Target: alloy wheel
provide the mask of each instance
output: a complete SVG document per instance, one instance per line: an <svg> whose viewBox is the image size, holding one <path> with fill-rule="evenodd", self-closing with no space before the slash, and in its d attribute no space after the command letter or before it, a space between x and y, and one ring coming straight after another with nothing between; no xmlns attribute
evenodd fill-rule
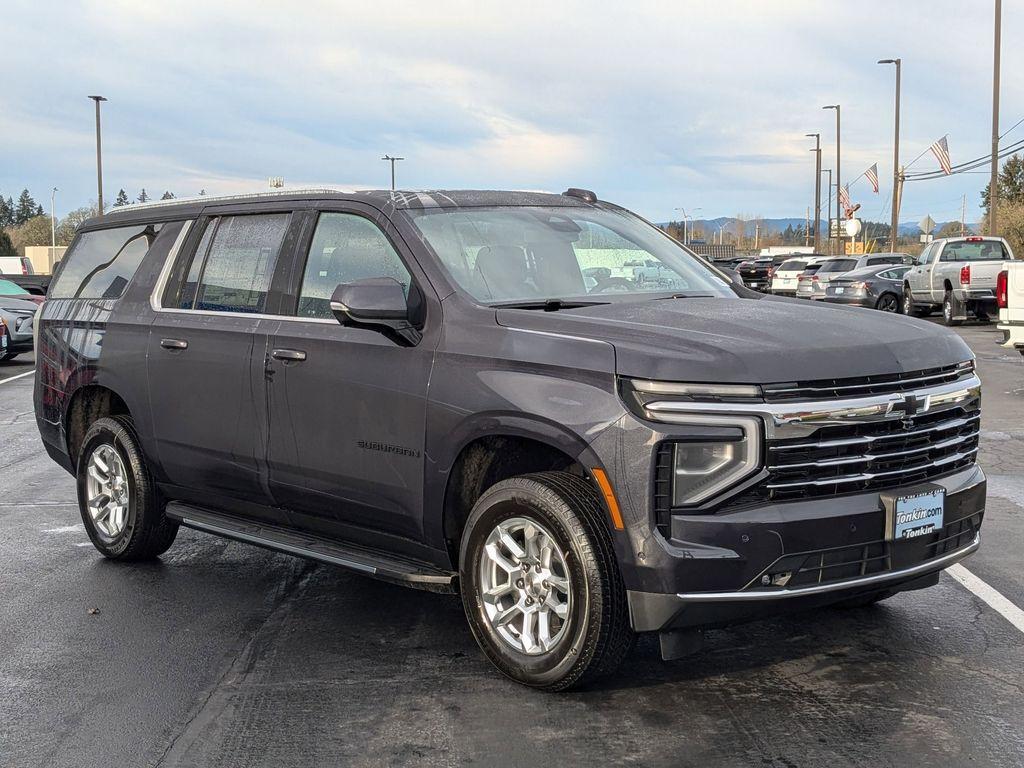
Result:
<svg viewBox="0 0 1024 768"><path fill-rule="evenodd" d="M91 519L98 533L104 538L110 540L115 538L124 530L127 520L131 494L128 477L124 464L117 450L110 443L102 443L94 449L88 460L86 491L88 511Z"/></svg>
<svg viewBox="0 0 1024 768"><path fill-rule="evenodd" d="M880 299L878 307L881 311L894 313L898 312L899 304L895 296L890 294L887 294Z"/></svg>
<svg viewBox="0 0 1024 768"><path fill-rule="evenodd" d="M566 632L573 598L566 556L551 533L535 521L519 516L499 522L487 537L479 568L479 582L484 613L492 629L509 647L528 655L540 655L554 647Z"/></svg>

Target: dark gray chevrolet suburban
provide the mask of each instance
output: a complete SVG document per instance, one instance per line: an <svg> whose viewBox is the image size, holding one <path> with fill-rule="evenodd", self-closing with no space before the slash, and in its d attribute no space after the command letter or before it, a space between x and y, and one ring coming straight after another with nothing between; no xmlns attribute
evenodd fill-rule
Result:
<svg viewBox="0 0 1024 768"><path fill-rule="evenodd" d="M560 194L476 191L394 192L300 191L129 206L83 224L54 279L38 324L37 421L48 453L76 477L82 518L95 547L110 559L137 560L163 554L183 525L423 589L460 592L469 624L483 652L505 675L550 691L580 684L616 668L638 632L659 632L663 656L672 659L691 649L699 628L828 604L861 605L936 583L941 570L977 549L987 486L978 464L980 387L971 352L955 334L921 320L756 294L738 285L641 218L582 189Z"/></svg>

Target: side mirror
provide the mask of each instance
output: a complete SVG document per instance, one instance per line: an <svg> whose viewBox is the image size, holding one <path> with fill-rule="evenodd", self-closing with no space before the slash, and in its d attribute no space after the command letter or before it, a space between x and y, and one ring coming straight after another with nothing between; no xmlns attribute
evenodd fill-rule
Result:
<svg viewBox="0 0 1024 768"><path fill-rule="evenodd" d="M423 335L411 322L409 304L402 285L391 277L377 277L340 284L332 294L330 305L332 312L341 325L362 326L376 329L397 337L410 345L418 344Z"/></svg>

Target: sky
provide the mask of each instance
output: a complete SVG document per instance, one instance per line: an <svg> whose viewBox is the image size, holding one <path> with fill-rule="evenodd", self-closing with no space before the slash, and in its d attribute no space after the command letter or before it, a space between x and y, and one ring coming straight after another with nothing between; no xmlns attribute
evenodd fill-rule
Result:
<svg viewBox="0 0 1024 768"><path fill-rule="evenodd" d="M40 2L0 2L0 195L16 197L24 186L46 207L55 185L57 216L96 199L94 106L88 95L103 95L104 196L109 204L121 187L130 193L224 194L265 190L270 177L283 177L287 187L318 185L381 189L391 183L384 153L406 157L396 168L400 188L507 188L557 191L581 186L658 222L681 218L680 207L696 218L727 216L802 217L814 198L814 157L806 133L821 132L824 168L835 164L835 119L822 105L841 103L844 182L877 162L882 188L876 196L862 177L851 189L865 219L888 221L892 171L894 67L876 65L878 58L903 58L902 161L908 163L946 133L954 165L990 151L993 7L992 0L701 2L446 2L219 2ZM966 193L968 221L976 220L985 175L977 173L906 185L901 221L957 219ZM1013 43L1024 35L1024 2L1004 2L1001 131L1024 118L1024 48ZM938 167L927 151L912 171ZM1005 139L1024 139L1024 123Z"/></svg>

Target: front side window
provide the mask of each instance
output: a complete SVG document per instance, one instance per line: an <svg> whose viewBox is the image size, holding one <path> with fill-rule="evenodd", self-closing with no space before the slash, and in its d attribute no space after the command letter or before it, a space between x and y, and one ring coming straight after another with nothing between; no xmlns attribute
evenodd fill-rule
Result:
<svg viewBox="0 0 1024 768"><path fill-rule="evenodd" d="M161 228L161 224L139 226L124 227L86 232L79 236L63 260L59 273L50 290L50 298L119 299L130 282Z"/></svg>
<svg viewBox="0 0 1024 768"><path fill-rule="evenodd" d="M307 259L297 311L299 317L331 318L330 299L339 284L375 277L391 277L401 284L408 297L411 279L410 274L384 233L371 221L361 216L344 213L322 213L319 217Z"/></svg>
<svg viewBox="0 0 1024 768"><path fill-rule="evenodd" d="M736 296L725 279L697 257L653 227L628 212L596 208L511 206L507 207L407 210L409 217L454 280L477 301L490 304L541 301L591 295L604 301L616 293L635 299L651 293L682 293L716 297Z"/></svg>
<svg viewBox="0 0 1024 768"><path fill-rule="evenodd" d="M289 224L290 213L272 214L231 216L213 220L209 223L194 257L181 291L179 308L223 312L263 313L275 265Z"/></svg>
<svg viewBox="0 0 1024 768"><path fill-rule="evenodd" d="M921 254L918 260L918 264L925 265L929 263L931 259L933 251L935 246L927 246Z"/></svg>

